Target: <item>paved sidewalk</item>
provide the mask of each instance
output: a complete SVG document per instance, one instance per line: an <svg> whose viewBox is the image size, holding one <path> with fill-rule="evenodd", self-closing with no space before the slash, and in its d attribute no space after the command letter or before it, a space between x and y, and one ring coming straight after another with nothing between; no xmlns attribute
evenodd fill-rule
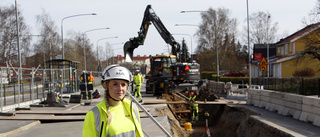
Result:
<svg viewBox="0 0 320 137"><path fill-rule="evenodd" d="M56 122L50 123L41 123L40 121L36 120L0 120L0 127L5 127L0 129L0 136L21 137L21 136L28 137L55 137L60 136L77 137L82 136L82 131L83 121ZM93 99L90 105L86 106L82 104L86 101L84 99L81 105L79 104L71 103L65 107L31 107L31 110L83 110L88 111L97 104L101 102L104 95L103 95L98 99ZM141 120L142 124L142 128L146 136L159 137L166 136L164 132L143 112L139 112L141 116L145 116ZM157 108L168 107L164 103L159 105L143 105L155 118L169 133L173 134L170 126L169 120L167 116L158 116L155 110ZM143 100L157 100L156 97L151 96L144 94ZM104 91L101 85L95 88L102 93ZM7 116L0 116L0 117L9 117ZM23 115L21 114L15 114L18 115Z"/></svg>

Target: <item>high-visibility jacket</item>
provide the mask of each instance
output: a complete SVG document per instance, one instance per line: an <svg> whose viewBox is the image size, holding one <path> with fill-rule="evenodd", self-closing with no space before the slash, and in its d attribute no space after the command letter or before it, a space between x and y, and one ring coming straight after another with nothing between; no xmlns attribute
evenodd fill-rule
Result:
<svg viewBox="0 0 320 137"><path fill-rule="evenodd" d="M141 77L139 73L138 74L134 76L134 81L137 86L141 85Z"/></svg>
<svg viewBox="0 0 320 137"><path fill-rule="evenodd" d="M93 84L94 80L94 76L90 75L89 78L90 76L88 84Z"/></svg>
<svg viewBox="0 0 320 137"><path fill-rule="evenodd" d="M144 136L141 127L141 123L140 118L139 111L135 103L130 100L125 98L121 103L120 105L114 107L119 107L120 110L121 109L125 108L126 112L129 112L129 114L123 115L115 113L111 110L113 113L114 117L114 121L108 126L107 125L107 111L105 99L100 103L90 110L86 115L86 117L83 125L83 129L82 133L83 137L109 137L114 136L119 137L130 136L142 137ZM131 121L127 122L129 117ZM120 127L115 127L116 126L122 126Z"/></svg>

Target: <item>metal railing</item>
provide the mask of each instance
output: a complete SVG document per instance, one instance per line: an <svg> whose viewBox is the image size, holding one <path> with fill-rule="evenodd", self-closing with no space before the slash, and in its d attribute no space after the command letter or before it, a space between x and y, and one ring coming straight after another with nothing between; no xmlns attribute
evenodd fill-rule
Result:
<svg viewBox="0 0 320 137"><path fill-rule="evenodd" d="M275 78L270 77L266 78L253 78L252 80L252 84L256 85L260 85L263 86L264 89L273 90L282 92L298 94L303 95L320 95L320 78L318 77L309 78L305 77L297 77L279 78Z"/></svg>

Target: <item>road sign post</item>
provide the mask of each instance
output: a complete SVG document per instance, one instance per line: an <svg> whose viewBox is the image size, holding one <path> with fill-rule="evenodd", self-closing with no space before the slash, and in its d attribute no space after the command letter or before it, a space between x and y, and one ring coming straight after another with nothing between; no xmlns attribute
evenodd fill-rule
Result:
<svg viewBox="0 0 320 137"><path fill-rule="evenodd" d="M264 71L268 69L267 68L268 63L265 58L266 57L262 57L262 58L259 64L261 67L262 72L263 76L262 74L263 78L263 85L265 85L265 77L264 79L265 74ZM260 84L260 86L261 86L261 85Z"/></svg>

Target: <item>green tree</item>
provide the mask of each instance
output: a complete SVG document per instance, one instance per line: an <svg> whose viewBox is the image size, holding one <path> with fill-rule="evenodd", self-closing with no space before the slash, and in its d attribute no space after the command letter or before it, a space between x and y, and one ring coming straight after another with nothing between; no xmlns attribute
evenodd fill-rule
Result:
<svg viewBox="0 0 320 137"><path fill-rule="evenodd" d="M182 47L181 52L181 60L184 61L188 61L189 57L190 59L190 54L189 54L187 45L186 44L184 39L182 40L182 44L181 49Z"/></svg>

